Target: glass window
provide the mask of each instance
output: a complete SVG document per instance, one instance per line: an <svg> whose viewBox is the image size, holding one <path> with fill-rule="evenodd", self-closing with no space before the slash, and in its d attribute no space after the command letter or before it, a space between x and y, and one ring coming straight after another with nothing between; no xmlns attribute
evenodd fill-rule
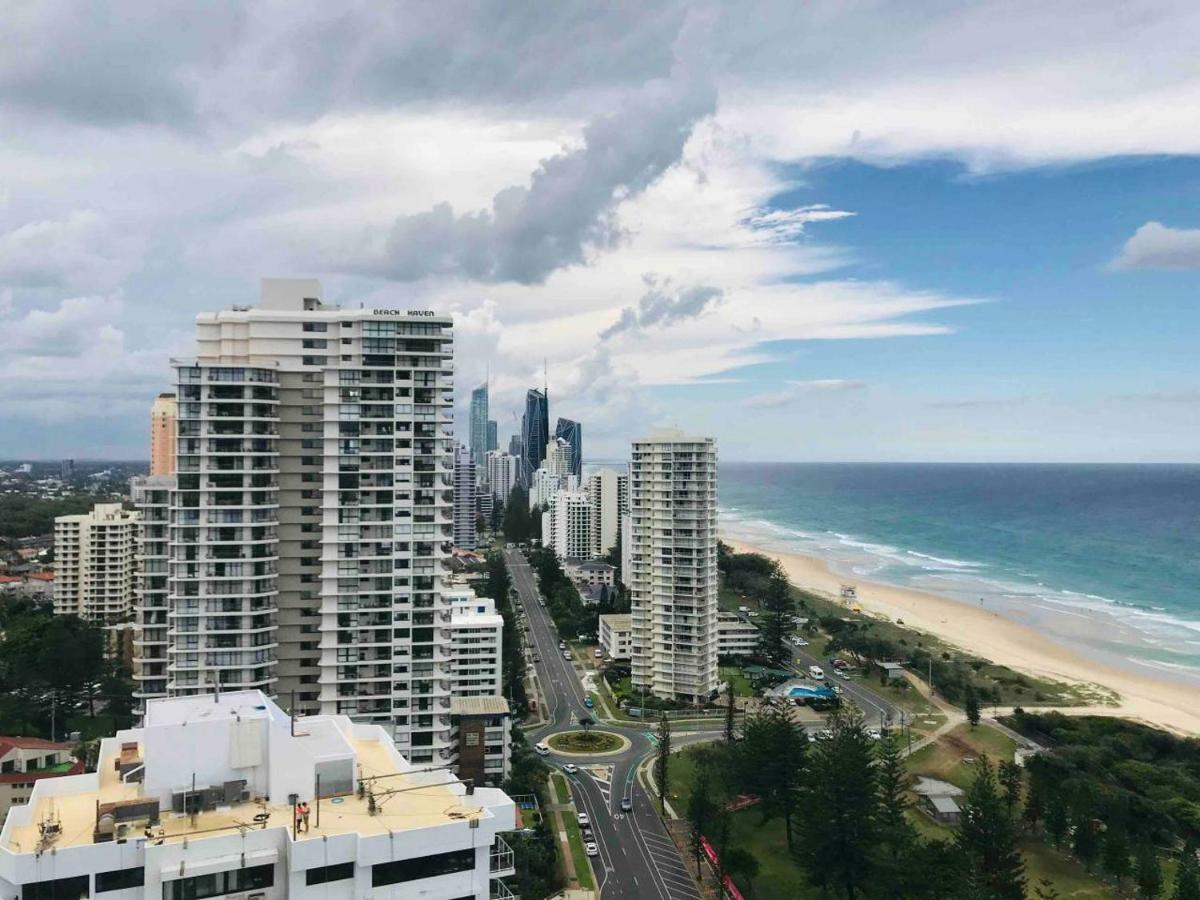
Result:
<svg viewBox="0 0 1200 900"><path fill-rule="evenodd" d="M310 886L353 878L355 866L354 862L343 863L313 868L306 871L306 884Z"/></svg>
<svg viewBox="0 0 1200 900"><path fill-rule="evenodd" d="M95 888L97 893L144 886L144 867L137 867L103 872L97 872L95 878Z"/></svg>
<svg viewBox="0 0 1200 900"><path fill-rule="evenodd" d="M89 875L78 876L27 883L22 886L21 893L22 900L77 900L90 896Z"/></svg>
<svg viewBox="0 0 1200 900"><path fill-rule="evenodd" d="M255 890L274 886L274 864L265 865L178 879L163 883L163 900L198 900L243 891Z"/></svg>
<svg viewBox="0 0 1200 900"><path fill-rule="evenodd" d="M372 870L372 886L375 887L467 871L475 869L475 849L467 849L373 865Z"/></svg>

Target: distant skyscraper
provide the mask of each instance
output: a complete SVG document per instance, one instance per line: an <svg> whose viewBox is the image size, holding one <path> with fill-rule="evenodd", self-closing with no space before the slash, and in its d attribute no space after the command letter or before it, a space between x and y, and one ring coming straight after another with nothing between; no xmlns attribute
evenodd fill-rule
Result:
<svg viewBox="0 0 1200 900"><path fill-rule="evenodd" d="M60 462L60 479L64 481L68 481L72 479L75 473L75 464L73 459L65 459Z"/></svg>
<svg viewBox="0 0 1200 900"><path fill-rule="evenodd" d="M564 439L571 444L570 474L581 477L582 473L582 428L581 423L565 418L560 417L556 424L555 437Z"/></svg>
<svg viewBox="0 0 1200 900"><path fill-rule="evenodd" d="M161 393L154 401L151 412L150 475L174 475L176 470L177 405L175 393Z"/></svg>
<svg viewBox="0 0 1200 900"><path fill-rule="evenodd" d="M488 419L486 431L486 451L498 450L498 434L497 421Z"/></svg>
<svg viewBox="0 0 1200 900"><path fill-rule="evenodd" d="M518 461L518 470L517 475L519 483L521 474L520 469L523 459L523 445L519 434L515 434L510 437L508 450L508 454L513 457Z"/></svg>
<svg viewBox="0 0 1200 900"><path fill-rule="evenodd" d="M488 436L489 392L487 382L472 390L470 405L469 438L469 445L471 457L475 463L476 467L482 467L485 463L485 455L488 449Z"/></svg>
<svg viewBox="0 0 1200 900"><path fill-rule="evenodd" d="M548 416L548 400L545 392L535 389L531 389L527 392L524 416L522 420L522 429L521 440L524 451L522 471L522 483L527 486L531 483L532 475L542 464L546 446L550 439Z"/></svg>
<svg viewBox="0 0 1200 900"><path fill-rule="evenodd" d="M629 478L629 569L621 574L631 593L632 647L632 683L636 689L647 689L658 697L697 702L708 700L717 690L717 453L713 438L690 437L677 430L666 430L633 442Z"/></svg>
<svg viewBox="0 0 1200 900"><path fill-rule="evenodd" d="M460 446L455 449L454 464L453 534L455 546L465 549L474 549L476 545L476 504L475 497L476 467L472 455L467 448Z"/></svg>

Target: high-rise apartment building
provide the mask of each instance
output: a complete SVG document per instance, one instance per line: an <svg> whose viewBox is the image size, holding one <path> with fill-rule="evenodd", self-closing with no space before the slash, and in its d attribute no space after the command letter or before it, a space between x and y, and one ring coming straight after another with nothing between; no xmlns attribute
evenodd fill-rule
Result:
<svg viewBox="0 0 1200 900"><path fill-rule="evenodd" d="M498 426L496 420L488 420L486 427L486 451L498 450Z"/></svg>
<svg viewBox="0 0 1200 900"><path fill-rule="evenodd" d="M55 562L54 610L56 614L73 614L87 620L100 623L116 623L128 620L133 612L137 564L138 513L123 509L120 503L96 504L90 513L55 517L54 530Z"/></svg>
<svg viewBox="0 0 1200 900"><path fill-rule="evenodd" d="M147 698L167 696L169 631L169 582L172 494L177 486L174 475L152 475L131 479L131 495L140 519L137 534L137 580L135 586L135 617L133 677L138 710L143 710Z"/></svg>
<svg viewBox="0 0 1200 900"><path fill-rule="evenodd" d="M543 540L561 559L586 559L590 556L593 543L591 532L591 510L589 498L585 492L577 490L559 490L553 495L542 518Z"/></svg>
<svg viewBox="0 0 1200 900"><path fill-rule="evenodd" d="M556 422L555 437L566 441L570 446L569 472L578 478L582 478L582 424L570 419L560 417Z"/></svg>
<svg viewBox="0 0 1200 900"><path fill-rule="evenodd" d="M473 390L471 394L469 417L469 448L470 454L477 467L482 468L488 448L489 387L486 382Z"/></svg>
<svg viewBox="0 0 1200 900"><path fill-rule="evenodd" d="M503 691L502 682L502 642L503 618L496 610L494 599L477 596L471 588L463 586L452 586L446 592L446 598L450 606L450 642L452 692L457 697L501 695Z"/></svg>
<svg viewBox="0 0 1200 900"><path fill-rule="evenodd" d="M449 663L445 630L451 615L440 590L453 533L452 320L431 313L325 305L316 281L267 279L258 307L235 307L198 316L196 358L174 361L178 388L178 485L170 500L168 695L187 695L211 690L213 684L274 693L301 714L343 714L385 727L412 762L426 764L448 755Z"/></svg>
<svg viewBox="0 0 1200 900"><path fill-rule="evenodd" d="M72 459L65 459L60 461L60 480L67 482L73 479L75 475L75 461Z"/></svg>
<svg viewBox="0 0 1200 900"><path fill-rule="evenodd" d="M628 511L628 476L610 468L602 468L589 475L585 486L591 508L591 535L593 543L590 553L591 557L604 557L618 543L621 519Z"/></svg>
<svg viewBox="0 0 1200 900"><path fill-rule="evenodd" d="M521 470L521 483L526 486L530 485L533 474L542 464L547 444L550 440L548 414L548 398L545 392L533 388L527 391L524 415L522 419L521 441L523 452L523 462Z"/></svg>
<svg viewBox="0 0 1200 900"><path fill-rule="evenodd" d="M153 404L151 411L150 452L150 475L175 475L177 428L177 399L174 393L160 393Z"/></svg>
<svg viewBox="0 0 1200 900"><path fill-rule="evenodd" d="M718 687L717 644L717 452L713 438L691 437L673 428L633 442L629 476L629 569L622 574L631 592L632 654L632 683L660 697L699 703L712 697Z"/></svg>
<svg viewBox="0 0 1200 900"><path fill-rule="evenodd" d="M460 446L455 449L454 460L453 536L455 546L465 549L474 549L477 543L476 524L477 508L475 496L476 478L476 466L473 452L464 447Z"/></svg>
<svg viewBox="0 0 1200 900"><path fill-rule="evenodd" d="M503 451L491 451L487 454L486 461L487 470L486 480L494 497L499 498L502 502L507 502L513 488L518 483L519 458Z"/></svg>

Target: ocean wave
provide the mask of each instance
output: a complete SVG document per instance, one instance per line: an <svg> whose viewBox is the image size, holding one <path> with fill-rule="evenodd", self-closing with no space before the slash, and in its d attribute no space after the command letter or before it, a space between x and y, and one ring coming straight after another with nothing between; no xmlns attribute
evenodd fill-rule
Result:
<svg viewBox="0 0 1200 900"><path fill-rule="evenodd" d="M905 552L911 556L935 563L940 566L956 569L981 569L988 568L988 564L984 563L960 560L949 558L944 558L911 550Z"/></svg>

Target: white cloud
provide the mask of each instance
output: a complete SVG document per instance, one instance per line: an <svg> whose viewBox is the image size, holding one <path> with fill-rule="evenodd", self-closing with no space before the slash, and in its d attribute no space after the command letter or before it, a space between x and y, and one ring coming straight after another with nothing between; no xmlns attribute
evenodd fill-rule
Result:
<svg viewBox="0 0 1200 900"><path fill-rule="evenodd" d="M752 408L777 408L792 405L808 396L864 390L867 386L866 382L857 380L837 379L818 379L816 380L786 380L782 389L751 396L742 401L743 405Z"/></svg>
<svg viewBox="0 0 1200 900"><path fill-rule="evenodd" d="M0 283L18 287L51 287L72 290L113 290L134 269L140 255L140 240L126 237L100 214L89 209L71 212L65 219L28 222L0 234Z"/></svg>
<svg viewBox="0 0 1200 900"><path fill-rule="evenodd" d="M1112 267L1118 269L1191 269L1200 268L1200 229L1177 229L1151 221L1141 226L1126 242L1120 254L1112 263Z"/></svg>

